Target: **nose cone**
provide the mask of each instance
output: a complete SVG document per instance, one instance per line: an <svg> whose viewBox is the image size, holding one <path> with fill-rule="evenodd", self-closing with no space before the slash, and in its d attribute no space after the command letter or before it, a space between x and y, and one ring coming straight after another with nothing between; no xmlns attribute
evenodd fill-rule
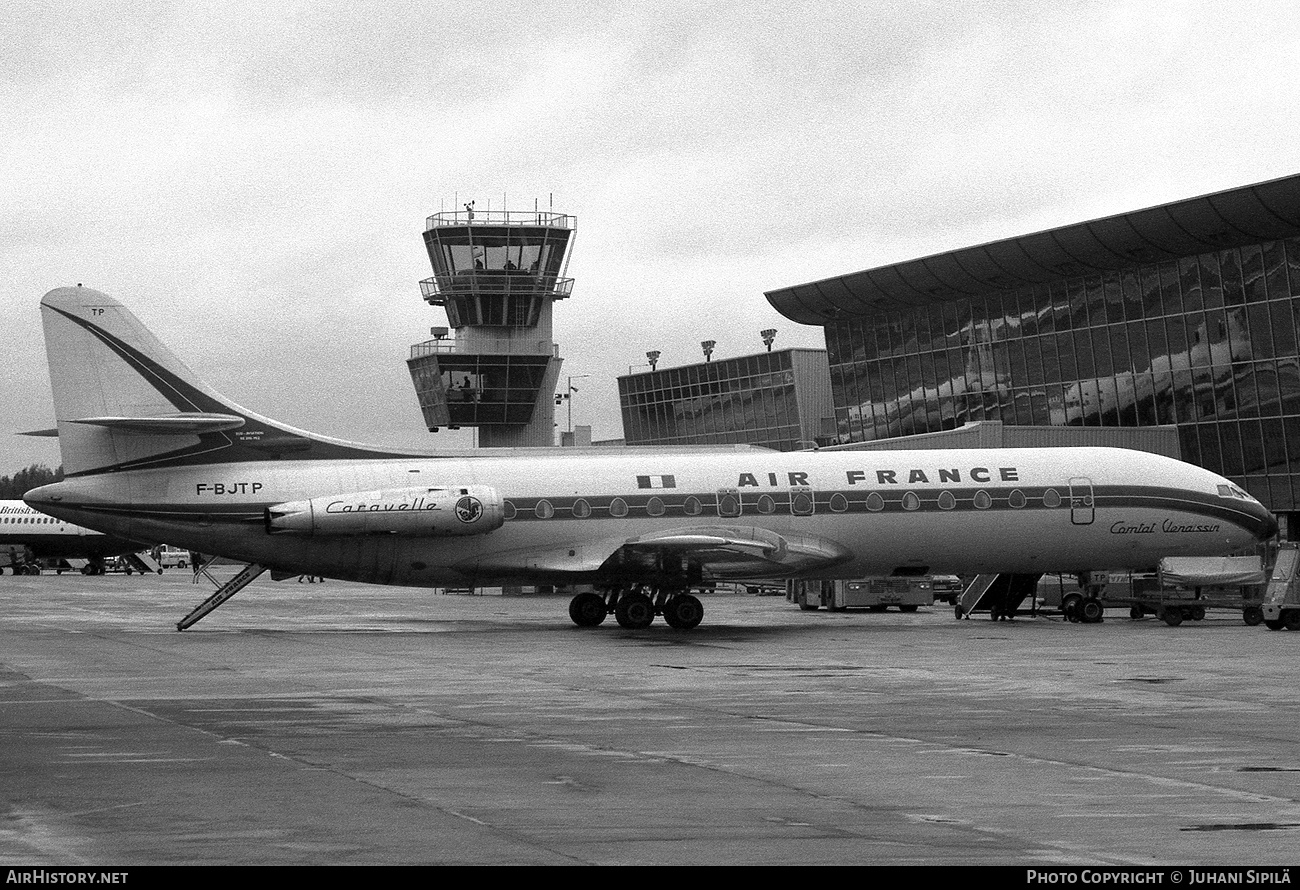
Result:
<svg viewBox="0 0 1300 890"><path fill-rule="evenodd" d="M1275 516L1262 505L1256 503L1251 505L1250 513L1252 521L1246 523L1246 527L1254 533L1257 540L1266 541L1275 537L1279 531L1279 525Z"/></svg>

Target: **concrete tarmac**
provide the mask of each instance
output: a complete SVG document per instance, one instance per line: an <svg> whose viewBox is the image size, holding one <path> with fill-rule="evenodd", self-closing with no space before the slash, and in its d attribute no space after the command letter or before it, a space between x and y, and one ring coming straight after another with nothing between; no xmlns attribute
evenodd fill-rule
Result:
<svg viewBox="0 0 1300 890"><path fill-rule="evenodd" d="M719 593L705 597L706 621L693 631L573 626L565 597L458 596L345 583L256 582L184 634L174 624L212 591L182 570L159 575L0 577L0 862L7 865L304 864L700 864L1293 865L1300 861L1300 708L1296 688L1300 634L1248 627L1231 611L1176 627L1111 611L1100 625L1069 624L1052 617L957 621L943 605L913 614L802 612L781 598Z"/></svg>

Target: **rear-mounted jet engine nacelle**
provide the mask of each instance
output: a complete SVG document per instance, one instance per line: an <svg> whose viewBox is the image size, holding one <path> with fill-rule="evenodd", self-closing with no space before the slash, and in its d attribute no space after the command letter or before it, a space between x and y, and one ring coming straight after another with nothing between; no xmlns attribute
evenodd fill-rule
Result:
<svg viewBox="0 0 1300 890"><path fill-rule="evenodd" d="M466 486L401 488L332 495L274 505L266 510L265 519L268 532L319 535L391 534L414 536L457 536L483 534L499 528L504 523L504 502L491 486Z"/></svg>

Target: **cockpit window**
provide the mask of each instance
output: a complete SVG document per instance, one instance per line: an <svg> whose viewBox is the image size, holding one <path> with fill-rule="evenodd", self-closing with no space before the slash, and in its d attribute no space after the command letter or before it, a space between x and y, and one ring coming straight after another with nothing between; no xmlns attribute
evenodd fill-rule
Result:
<svg viewBox="0 0 1300 890"><path fill-rule="evenodd" d="M1229 484L1219 484L1217 487L1218 494L1223 497L1230 497L1253 501L1254 499L1251 495L1242 489L1235 485Z"/></svg>

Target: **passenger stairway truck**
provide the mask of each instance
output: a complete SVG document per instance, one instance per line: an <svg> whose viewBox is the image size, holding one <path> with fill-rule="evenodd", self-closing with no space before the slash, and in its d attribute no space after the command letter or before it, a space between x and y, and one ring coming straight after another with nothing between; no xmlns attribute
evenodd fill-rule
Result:
<svg viewBox="0 0 1300 890"><path fill-rule="evenodd" d="M140 552L138 553L131 553L118 557L119 564L125 573L130 574L134 571L143 574L149 573L162 574L164 570L149 552Z"/></svg>
<svg viewBox="0 0 1300 890"><path fill-rule="evenodd" d="M1300 545L1293 542L1282 542L1279 547L1261 604L1262 621L1269 630L1300 630L1300 592L1297 588L1297 569L1300 564Z"/></svg>
<svg viewBox="0 0 1300 890"><path fill-rule="evenodd" d="M954 614L957 619L968 619L973 612L987 609L993 621L1013 618L1024 600L1034 594L1040 574L985 573L974 576L954 603Z"/></svg>
<svg viewBox="0 0 1300 890"><path fill-rule="evenodd" d="M848 580L787 581L787 599L809 612L823 607L831 611L843 611L853 608L864 608L870 611L882 612L893 606L904 612L915 612L922 606L934 605L934 594L929 576L910 576L906 577L879 577Z"/></svg>

